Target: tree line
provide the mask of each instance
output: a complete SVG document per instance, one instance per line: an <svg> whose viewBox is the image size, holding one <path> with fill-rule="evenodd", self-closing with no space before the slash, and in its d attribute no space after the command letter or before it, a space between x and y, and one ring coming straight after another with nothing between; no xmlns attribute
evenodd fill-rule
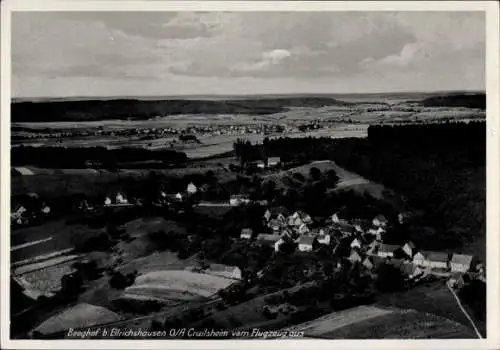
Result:
<svg viewBox="0 0 500 350"><path fill-rule="evenodd" d="M119 166L123 162L128 162L152 160L161 161L165 164L177 164L186 162L188 159L185 153L171 150L150 150L139 148L125 148L109 149L105 147L42 147L20 146L18 147L13 147L11 151L11 162L12 166L19 166L30 165L47 168L82 168L95 167L107 169L112 169Z"/></svg>

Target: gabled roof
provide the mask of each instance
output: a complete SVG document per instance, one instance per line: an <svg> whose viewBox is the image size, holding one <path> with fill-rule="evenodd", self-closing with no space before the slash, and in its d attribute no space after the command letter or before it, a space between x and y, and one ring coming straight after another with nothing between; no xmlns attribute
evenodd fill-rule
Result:
<svg viewBox="0 0 500 350"><path fill-rule="evenodd" d="M431 251L422 251L424 252L420 252L425 256L426 259L430 261L441 262L448 262L449 258L448 254L443 252Z"/></svg>
<svg viewBox="0 0 500 350"><path fill-rule="evenodd" d="M378 215L373 219L375 219L382 222L388 222L387 218L383 215L380 214Z"/></svg>
<svg viewBox="0 0 500 350"><path fill-rule="evenodd" d="M473 259L473 256L469 255L459 254L453 254L451 260L452 263L460 264L465 265L470 265Z"/></svg>
<svg viewBox="0 0 500 350"><path fill-rule="evenodd" d="M404 244L407 245L412 249L415 249L416 248L415 244L411 241L409 241Z"/></svg>
<svg viewBox="0 0 500 350"><path fill-rule="evenodd" d="M250 228L244 228L243 230L242 228L241 234L252 234L253 232L254 231Z"/></svg>
<svg viewBox="0 0 500 350"><path fill-rule="evenodd" d="M280 235L276 234L264 234L262 233L257 235L257 240L266 241L276 241L280 239L281 238Z"/></svg>

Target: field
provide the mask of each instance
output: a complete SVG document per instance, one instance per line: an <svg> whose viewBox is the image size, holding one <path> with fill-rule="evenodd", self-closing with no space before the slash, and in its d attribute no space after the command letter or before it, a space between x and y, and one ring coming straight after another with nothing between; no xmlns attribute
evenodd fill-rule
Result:
<svg viewBox="0 0 500 350"><path fill-rule="evenodd" d="M75 270L72 267L73 261L68 262L26 273L20 276L25 280L35 289L45 292L53 292L58 291L61 287L61 280L63 276Z"/></svg>
<svg viewBox="0 0 500 350"><path fill-rule="evenodd" d="M357 174L350 172L339 166L335 162L327 160L315 161L308 164L277 173L265 176L265 180L273 180L278 188L287 187L287 182L292 181L297 181L296 178L293 178L293 174L300 174L307 179L310 175L310 169L314 167L319 169L322 173L326 173L329 170L334 170L339 178L339 181L336 186L336 190L346 190L351 189L359 193L368 193L377 198L384 198L384 191L386 190L383 185L371 181L364 178Z"/></svg>
<svg viewBox="0 0 500 350"><path fill-rule="evenodd" d="M35 328L35 331L41 332L43 334L49 334L54 333L72 328L78 328L91 327L95 325L117 321L121 319L119 315L104 308L89 304L82 303L68 309L57 315L50 318Z"/></svg>
<svg viewBox="0 0 500 350"><path fill-rule="evenodd" d="M355 323L373 319L385 315L393 313L394 310L378 308L371 306L360 306L354 308L326 315L314 320L292 327L288 328L289 330L302 331L308 336L313 337L321 337L340 328L348 326Z"/></svg>
<svg viewBox="0 0 500 350"><path fill-rule="evenodd" d="M453 296L441 280L424 285L416 287L411 290L405 292L383 295L377 300L376 305L383 307L388 307L407 308L414 309L420 312L434 314L460 324L466 327L470 327L470 323L459 308ZM484 334L486 330L485 325L477 321L479 320L474 320L477 325Z"/></svg>
<svg viewBox="0 0 500 350"><path fill-rule="evenodd" d="M263 307L268 304L266 300L269 297L273 295L281 295L284 290L282 290L277 292L259 296L250 300L241 303L221 311L217 311L209 316L209 318L213 319L219 327L225 328L227 329L259 327L270 326L285 322L290 319L290 314L279 313L276 318L271 320L266 317L263 312ZM312 281L304 284L300 284L286 290L290 293L293 293L302 288L306 288L314 284ZM207 318L195 323L190 326L199 327L203 325L207 322Z"/></svg>
<svg viewBox="0 0 500 350"><path fill-rule="evenodd" d="M367 317L365 313L366 309L363 307L346 310L338 314L333 314L331 319L325 319L316 325L312 321L305 330L305 337L311 337L333 339L459 339L476 338L473 331L458 323L432 314L428 314L411 310L395 310L391 311L376 309ZM302 329L299 325L298 329Z"/></svg>
<svg viewBox="0 0 500 350"><path fill-rule="evenodd" d="M160 295L165 291L187 291L191 294L207 297L213 296L218 290L223 289L234 283L235 281L221 277L187 271L172 270L170 271L153 271L137 277L133 286L126 289L125 293L131 292L144 295L150 294L153 296Z"/></svg>

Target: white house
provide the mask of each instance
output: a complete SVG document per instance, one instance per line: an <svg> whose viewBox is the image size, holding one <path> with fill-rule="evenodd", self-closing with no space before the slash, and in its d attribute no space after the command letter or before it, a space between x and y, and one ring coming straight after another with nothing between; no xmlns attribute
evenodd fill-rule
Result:
<svg viewBox="0 0 500 350"><path fill-rule="evenodd" d="M427 259L424 253L425 252L417 252L413 257L413 263L414 265L423 267L427 265L426 264Z"/></svg>
<svg viewBox="0 0 500 350"><path fill-rule="evenodd" d="M396 245L382 244L381 244L377 252L377 256L384 258L392 257L394 256L394 252L400 247Z"/></svg>
<svg viewBox="0 0 500 350"><path fill-rule="evenodd" d="M402 248L403 251L409 258L413 258L414 253L416 248L413 242L410 241L406 243L405 244Z"/></svg>
<svg viewBox="0 0 500 350"><path fill-rule="evenodd" d="M230 204L233 206L238 206L243 204L247 204L251 201L250 200L247 196L243 195L232 195L230 198Z"/></svg>
<svg viewBox="0 0 500 350"><path fill-rule="evenodd" d="M359 240L356 238L351 242L350 247L353 248L361 248L361 244Z"/></svg>
<svg viewBox="0 0 500 350"><path fill-rule="evenodd" d="M377 227L386 227L388 223L388 221L386 217L382 215L378 215L372 220L372 224Z"/></svg>
<svg viewBox="0 0 500 350"><path fill-rule="evenodd" d="M192 182L188 184L187 188L187 192L192 195L193 194L195 194L198 190L196 186L195 186Z"/></svg>
<svg viewBox="0 0 500 350"><path fill-rule="evenodd" d="M128 202L128 201L122 193L118 192L116 196L116 204L127 204Z"/></svg>
<svg viewBox="0 0 500 350"><path fill-rule="evenodd" d="M51 212L51 208L49 206L45 205L42 208L42 213L47 215Z"/></svg>
<svg viewBox="0 0 500 350"><path fill-rule="evenodd" d="M256 164L258 168L263 169L267 166L266 165L265 162L261 161L258 161Z"/></svg>
<svg viewBox="0 0 500 350"><path fill-rule="evenodd" d="M252 229L248 228L243 228L245 229L242 229L240 236L241 239L247 239L247 240L251 239L253 233Z"/></svg>
<svg viewBox="0 0 500 350"><path fill-rule="evenodd" d="M413 263L418 266L434 268L448 269L448 262L449 258L447 253L430 251L422 251L415 254L413 258Z"/></svg>
<svg viewBox="0 0 500 350"><path fill-rule="evenodd" d="M23 213L24 213L28 210L24 207L25 206L19 205L14 212L11 213L11 218L16 219L21 217Z"/></svg>
<svg viewBox="0 0 500 350"><path fill-rule="evenodd" d="M331 217L331 219L332 223L337 224L346 224L349 222L346 219L341 217L339 213L334 213Z"/></svg>
<svg viewBox="0 0 500 350"><path fill-rule="evenodd" d="M304 236L300 238L298 243L298 247L300 251L305 252L312 251L313 247L314 238L305 236Z"/></svg>
<svg viewBox="0 0 500 350"><path fill-rule="evenodd" d="M452 272L457 272L464 273L468 271L470 269L473 258L473 256L469 255L457 254L453 254L450 263L450 267Z"/></svg>
<svg viewBox="0 0 500 350"><path fill-rule="evenodd" d="M354 250L353 250L350 255L348 259L351 263L361 262L362 260L362 259L358 252Z"/></svg>
<svg viewBox="0 0 500 350"><path fill-rule="evenodd" d="M327 235L320 235L317 237L318 243L327 245L330 244L330 240L331 238L329 234L325 234Z"/></svg>
<svg viewBox="0 0 500 350"><path fill-rule="evenodd" d="M240 280L242 278L242 274L240 269L238 267L219 264L211 264L208 270L206 270L206 273L218 276L234 279Z"/></svg>
<svg viewBox="0 0 500 350"><path fill-rule="evenodd" d="M309 233L309 229L307 225L305 224L301 224L298 229L298 233L300 234L304 234Z"/></svg>
<svg viewBox="0 0 500 350"><path fill-rule="evenodd" d="M183 199L181 198L183 198L181 193L177 193L175 196L175 200L176 199L180 201Z"/></svg>
<svg viewBox="0 0 500 350"><path fill-rule="evenodd" d="M265 214L264 212L263 218L267 221L269 221L272 215L269 209L266 209Z"/></svg>
<svg viewBox="0 0 500 350"><path fill-rule="evenodd" d="M267 160L267 166L270 167L274 167L278 166L281 162L281 161L280 157L269 157Z"/></svg>
<svg viewBox="0 0 500 350"><path fill-rule="evenodd" d="M105 206L108 206L112 204L112 202L110 198L108 197L106 197L104 203Z"/></svg>

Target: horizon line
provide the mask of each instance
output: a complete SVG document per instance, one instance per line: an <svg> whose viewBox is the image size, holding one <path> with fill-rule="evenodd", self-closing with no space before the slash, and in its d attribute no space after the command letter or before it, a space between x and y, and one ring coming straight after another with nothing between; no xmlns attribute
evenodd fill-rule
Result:
<svg viewBox="0 0 500 350"><path fill-rule="evenodd" d="M94 95L57 96L21 96L17 97L11 96L11 100L38 100L42 99L46 100L55 99L111 99L125 99L156 98L178 98L199 97L203 97L207 98L212 97L246 97L299 96L327 96L368 95L385 95L408 94L432 94L467 93L486 93L486 89L460 89L456 90L432 90L424 91L420 90L410 91L392 91L370 92L311 92L275 93L265 93L261 94L257 93L239 94L224 94L220 93L210 94L179 94L157 95L104 95L100 96Z"/></svg>

